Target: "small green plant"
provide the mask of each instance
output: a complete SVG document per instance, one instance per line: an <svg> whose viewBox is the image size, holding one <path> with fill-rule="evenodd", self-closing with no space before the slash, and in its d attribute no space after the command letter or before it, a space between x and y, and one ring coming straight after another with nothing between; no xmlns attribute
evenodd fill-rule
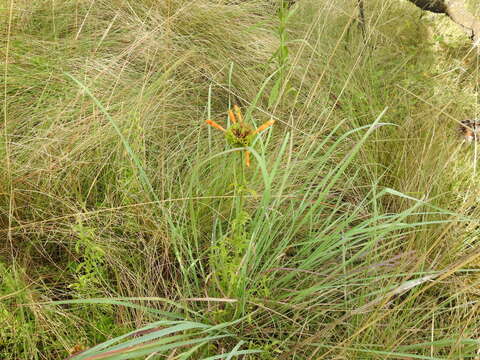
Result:
<svg viewBox="0 0 480 360"><path fill-rule="evenodd" d="M279 45L272 58L275 63L278 72L273 86L271 90L268 102L269 106L274 105L281 97L282 93L286 93L290 90L290 86L287 80L287 76L289 60L288 35L287 26L290 17L295 13L295 9L290 7L289 1L281 0L279 1L278 16L278 23L277 34L279 42Z"/></svg>
<svg viewBox="0 0 480 360"><path fill-rule="evenodd" d="M73 226L73 230L77 233L78 237L74 247L77 254L81 260L76 263L72 263L71 265L76 276L76 282L72 283L69 287L76 290L78 293L92 295L92 292L95 292L96 286L100 284L105 272L104 270L105 252L102 247L95 242L95 230L86 226L79 221L76 225Z"/></svg>
<svg viewBox="0 0 480 360"><path fill-rule="evenodd" d="M212 257L211 261L219 281L223 293L228 296L235 296L241 288L241 281L240 272L243 259L249 244L249 239L247 227L250 220L250 215L244 208L244 198L245 194L250 192L245 175L245 169L241 154L237 165L235 165L235 174L239 174L235 178L234 187L235 199L236 203L235 208L235 215L230 224L230 231L211 249ZM256 135L274 124L274 120L268 121L256 129L244 121L243 116L239 107L234 105L235 114L232 110L227 111L232 125L226 129L215 122L207 119L206 123L224 132L227 143L232 147L247 148L245 151L245 166L250 167L250 151L247 149L252 145Z"/></svg>
<svg viewBox="0 0 480 360"><path fill-rule="evenodd" d="M239 290L240 280L239 272L242 264L242 260L248 247L249 242L248 237L247 228L250 218L248 212L244 211L238 211L231 223L231 232L219 240L216 246L213 246L211 250L213 267L219 280L223 293L228 296L236 296Z"/></svg>

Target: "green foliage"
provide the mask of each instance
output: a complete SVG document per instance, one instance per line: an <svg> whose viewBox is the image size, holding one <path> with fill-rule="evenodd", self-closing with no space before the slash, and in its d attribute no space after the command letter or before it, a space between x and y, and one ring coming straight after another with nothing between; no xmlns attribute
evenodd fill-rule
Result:
<svg viewBox="0 0 480 360"><path fill-rule="evenodd" d="M277 32L279 43L278 49L274 53L272 57L275 61L276 69L278 72L269 96L268 103L269 107L273 106L284 94L288 94L292 88L291 87L287 79L287 75L289 70L289 64L288 31L287 27L289 18L294 15L296 8L291 8L289 1L279 0L278 11L278 25Z"/></svg>
<svg viewBox="0 0 480 360"><path fill-rule="evenodd" d="M78 262L72 263L72 271L76 278L76 281L68 286L80 293L78 294L95 294L95 289L103 282L105 275L105 250L95 242L96 238L94 229L88 228L80 222L72 228L78 235L78 239L75 244L74 248L77 256L79 256L82 260Z"/></svg>
<svg viewBox="0 0 480 360"><path fill-rule="evenodd" d="M217 244L211 247L212 267L215 275L218 279L221 288L220 292L229 297L236 296L239 290L239 286L241 286L240 277L242 262L249 244L249 240L246 228L249 220L249 215L246 211L240 210L231 224L231 231L230 236L225 236L217 241Z"/></svg>
<svg viewBox="0 0 480 360"><path fill-rule="evenodd" d="M0 332L0 355L4 358L8 358L12 356L24 357L31 356L38 356L38 352L34 350L36 345L32 335L36 330L34 316L28 308L17 308L15 303L28 302L28 298L25 289L25 284L18 280L16 274L2 263L0 263L0 297L2 300L0 303L0 324L2 324Z"/></svg>

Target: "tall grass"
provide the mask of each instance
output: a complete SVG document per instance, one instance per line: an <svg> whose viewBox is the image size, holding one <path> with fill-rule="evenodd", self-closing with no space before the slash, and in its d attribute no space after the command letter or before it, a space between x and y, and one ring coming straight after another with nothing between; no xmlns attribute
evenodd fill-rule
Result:
<svg viewBox="0 0 480 360"><path fill-rule="evenodd" d="M220 359L379 359L392 358L446 359L475 358L479 352L477 291L478 281L476 147L463 144L457 134L458 121L475 116L478 64L465 36L445 19L430 15L419 18L420 11L406 2L372 1L365 4L365 33L358 25L357 1L192 1L14 1L0 0L0 12L6 19L1 41L5 52L2 81L2 117L4 121L0 151L0 359ZM234 103L242 107L247 121L256 126L274 118L277 122L251 145L252 166L245 169L238 160L244 149L230 148L221 135L203 124L209 118L227 126L227 111Z"/></svg>

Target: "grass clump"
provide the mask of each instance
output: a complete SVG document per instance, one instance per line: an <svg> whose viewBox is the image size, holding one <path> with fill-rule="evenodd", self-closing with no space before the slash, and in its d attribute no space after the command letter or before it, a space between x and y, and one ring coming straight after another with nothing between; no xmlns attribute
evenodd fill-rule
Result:
<svg viewBox="0 0 480 360"><path fill-rule="evenodd" d="M478 281L477 147L464 145L456 134L459 121L475 116L478 66L467 39L451 31L444 19L435 16L419 19L420 10L405 2L373 1L365 5L365 31L358 27L356 1L186 1L21 1L0 1L7 26L3 28L2 129L0 144L0 357L7 359L222 359L373 359L396 358L448 359L473 358L478 354L478 308L475 303ZM230 142L204 124L218 121ZM237 103L246 119L238 116L227 113Z"/></svg>

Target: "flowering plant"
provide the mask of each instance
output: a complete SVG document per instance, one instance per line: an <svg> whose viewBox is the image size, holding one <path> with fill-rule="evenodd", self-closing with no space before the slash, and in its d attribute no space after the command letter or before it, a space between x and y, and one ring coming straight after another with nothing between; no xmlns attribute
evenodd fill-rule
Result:
<svg viewBox="0 0 480 360"><path fill-rule="evenodd" d="M269 120L256 129L255 129L249 124L248 124L243 120L243 116L240 109L237 105L234 105L234 111L229 110L228 113L232 125L226 129L214 121L209 119L206 123L215 128L224 132L227 142L234 147L246 147L251 146L256 135L263 131L274 124L275 120ZM247 150L245 154L245 163L248 168L250 165L250 152Z"/></svg>

